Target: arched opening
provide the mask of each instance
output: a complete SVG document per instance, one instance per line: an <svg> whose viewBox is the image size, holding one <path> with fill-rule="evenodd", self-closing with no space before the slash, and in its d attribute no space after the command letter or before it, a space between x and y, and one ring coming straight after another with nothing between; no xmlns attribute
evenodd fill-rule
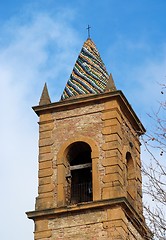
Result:
<svg viewBox="0 0 166 240"><path fill-rule="evenodd" d="M75 142L71 144L68 148L67 155L66 154L68 165L68 169L66 177L67 183L67 195L68 203L74 204L75 203L85 202L92 201L92 167L91 150L90 146L87 143L79 141L80 142Z"/></svg>
<svg viewBox="0 0 166 240"><path fill-rule="evenodd" d="M135 186L136 188L135 183L135 172L134 163L130 152L127 152L126 155L126 163L127 179L127 194L128 200L132 202L133 204L133 200L135 199L135 189L136 191Z"/></svg>

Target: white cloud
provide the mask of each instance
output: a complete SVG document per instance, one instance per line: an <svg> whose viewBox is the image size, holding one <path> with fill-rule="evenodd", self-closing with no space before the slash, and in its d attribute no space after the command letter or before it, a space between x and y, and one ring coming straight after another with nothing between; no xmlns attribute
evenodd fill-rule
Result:
<svg viewBox="0 0 166 240"><path fill-rule="evenodd" d="M1 108L1 116L0 120L1 132L1 163L0 176L1 188L3 192L1 199L1 206L5 206L2 210L1 239L22 239L26 240L33 239L33 224L30 220L26 219L25 211L34 210L34 200L37 194L37 141L38 135L37 118L31 109L31 105L37 105L45 80L55 91L53 101L58 100L72 68L73 64L73 56L76 55L75 50L80 43L76 31L71 27L72 15L69 10L53 16L45 13L37 13L28 16L28 20L20 21L19 17L14 19L9 20L1 30L0 67L0 86L1 92L0 96Z"/></svg>
<svg viewBox="0 0 166 240"><path fill-rule="evenodd" d="M164 57L159 60L153 59L151 59L146 62L142 65L137 68L135 68L132 74L133 75L133 79L132 83L134 84L134 80L139 86L139 88L135 88L135 92L136 92L138 96L139 92L141 96L140 101L140 105L145 104L143 105L149 106L154 103L154 102L159 100L160 96L160 88L161 90L160 84L164 83L165 82L166 68L166 57Z"/></svg>
<svg viewBox="0 0 166 240"><path fill-rule="evenodd" d="M166 83L166 45L162 45L155 48L154 46L149 43L142 37L136 41L133 41L121 37L117 37L117 41L109 48L107 54L112 60L112 70L114 79L118 89L122 90L138 115L144 123L145 121L148 126L147 113L151 113L151 111L156 109L160 100L162 101L161 88L160 83Z"/></svg>

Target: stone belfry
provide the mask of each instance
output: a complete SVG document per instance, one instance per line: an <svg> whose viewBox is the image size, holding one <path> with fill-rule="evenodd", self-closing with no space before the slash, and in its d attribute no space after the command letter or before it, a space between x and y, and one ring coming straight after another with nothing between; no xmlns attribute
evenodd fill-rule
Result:
<svg viewBox="0 0 166 240"><path fill-rule="evenodd" d="M35 224L34 239L38 240L81 240L134 239L139 240L150 239L149 231L146 226L143 214L142 199L142 186L140 152L140 144L139 137L146 131L122 92L116 89L112 76L108 74L97 49L92 40L89 38L85 41L59 102L51 103L46 84L44 87L40 101L38 106L32 107L39 117L39 160L38 183L38 194L34 211L27 212L28 218L33 219Z"/></svg>

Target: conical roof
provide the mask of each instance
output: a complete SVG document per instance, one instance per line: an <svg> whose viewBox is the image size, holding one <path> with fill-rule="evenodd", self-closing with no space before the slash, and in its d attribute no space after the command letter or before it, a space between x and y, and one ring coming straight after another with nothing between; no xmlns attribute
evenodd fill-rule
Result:
<svg viewBox="0 0 166 240"><path fill-rule="evenodd" d="M105 89L109 78L107 71L98 51L93 41L89 38L85 41L85 42L78 57L72 72L63 92L61 99L62 100L79 95L84 94L98 94L104 92Z"/></svg>

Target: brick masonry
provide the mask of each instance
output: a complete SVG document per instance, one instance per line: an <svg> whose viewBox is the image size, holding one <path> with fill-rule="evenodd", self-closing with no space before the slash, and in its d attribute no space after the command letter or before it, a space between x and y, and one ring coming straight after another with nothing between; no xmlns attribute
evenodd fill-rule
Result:
<svg viewBox="0 0 166 240"><path fill-rule="evenodd" d="M35 240L57 240L62 239L66 240L75 239L103 240L108 239L138 239L142 240L148 233L144 220L142 209L142 188L139 133L140 129L137 119L128 103L123 100L121 95L107 97L103 94L102 96L92 98L88 101L87 97L83 100L79 100L71 102L65 101L56 107L39 111L40 120L39 125L39 181L38 196L36 200L36 211L28 216L35 220ZM93 202L87 207L71 206L66 211L66 175L68 163L67 156L68 146L77 141L85 142L91 146L93 194ZM119 199L126 199L128 205L118 203ZM49 215L49 209L56 209L56 214ZM104 203L109 200L115 203L110 206ZM40 213L40 218L35 216ZM131 158L127 159L127 153ZM140 223L141 228L137 227ZM103 204L100 208L101 201ZM134 219L137 219L138 224ZM86 206L86 203L82 204Z"/></svg>

